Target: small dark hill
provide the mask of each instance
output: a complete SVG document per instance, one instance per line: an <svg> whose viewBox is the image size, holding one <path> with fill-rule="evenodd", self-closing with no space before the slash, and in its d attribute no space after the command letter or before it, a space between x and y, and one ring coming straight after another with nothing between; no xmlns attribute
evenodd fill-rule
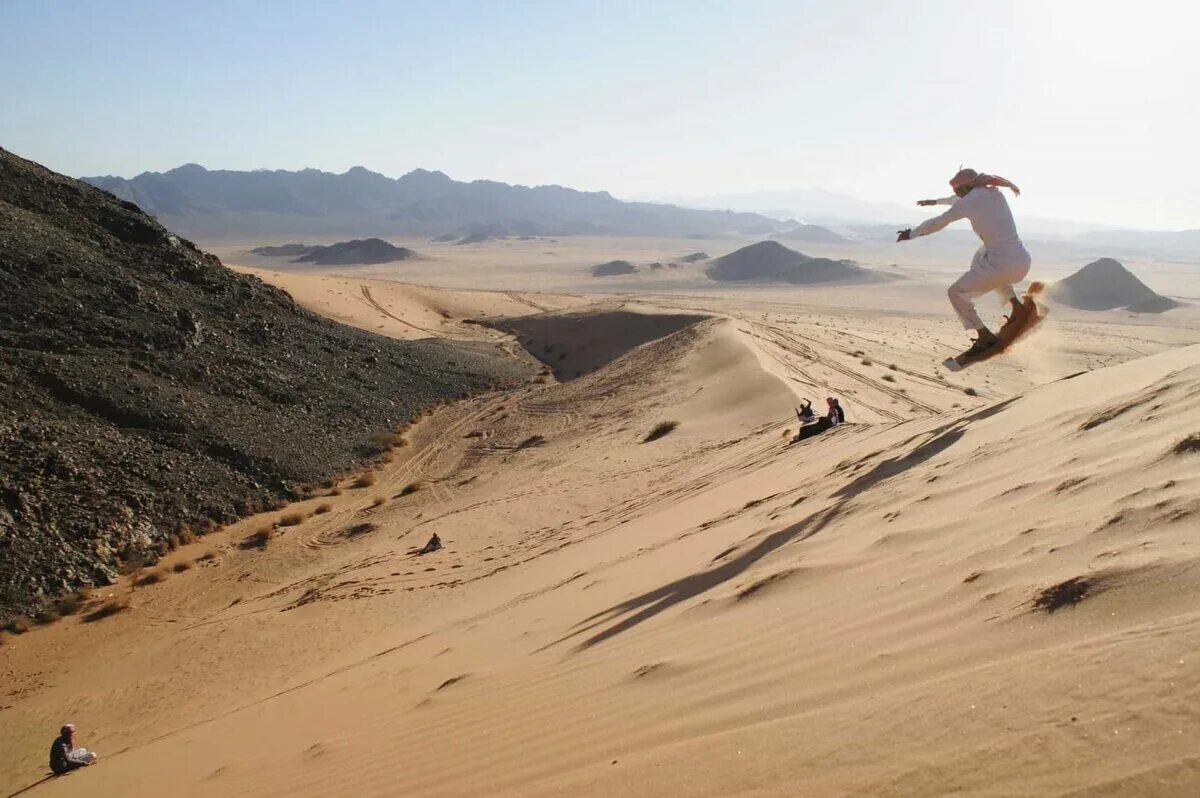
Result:
<svg viewBox="0 0 1200 798"><path fill-rule="evenodd" d="M625 275L638 272L637 267L628 261L620 260L615 260L592 267L591 271L592 277L603 277Z"/></svg>
<svg viewBox="0 0 1200 798"><path fill-rule="evenodd" d="M679 261L683 263L693 263L708 260L710 256L703 252L694 252L679 258Z"/></svg>
<svg viewBox="0 0 1200 798"><path fill-rule="evenodd" d="M1089 264L1065 279L1048 287L1047 294L1053 300L1077 309L1093 311L1099 311L1122 308L1139 313L1161 313L1179 306L1178 302L1157 294L1117 261L1110 258L1103 258Z"/></svg>
<svg viewBox="0 0 1200 798"><path fill-rule="evenodd" d="M403 247L399 247L377 238L368 238L341 242L327 246L314 247L306 254L294 260L295 263L310 263L322 265L363 265L384 263L407 260L419 256L415 251Z"/></svg>
<svg viewBox="0 0 1200 798"><path fill-rule="evenodd" d="M495 239L493 236L480 232L476 232L465 236L455 241L455 245L466 245L487 242Z"/></svg>
<svg viewBox="0 0 1200 798"><path fill-rule="evenodd" d="M309 245L298 243L289 243L284 245L258 247L250 250L250 254L269 257L295 257L307 255L319 247L313 245Z"/></svg>
<svg viewBox="0 0 1200 798"><path fill-rule="evenodd" d="M858 283L879 281L888 278L884 275L858 266L853 261L811 257L789 249L776 241L762 241L713 260L707 271L708 278L718 281L747 282L784 282L796 284L841 283Z"/></svg>
<svg viewBox="0 0 1200 798"><path fill-rule="evenodd" d="M846 243L851 240L839 234L822 226L807 224L801 224L791 229L773 234L772 238L781 240L798 241L817 243Z"/></svg>
<svg viewBox="0 0 1200 798"><path fill-rule="evenodd" d="M68 588L110 582L121 560L151 562L181 523L198 530L274 504L298 486L356 467L380 451L376 436L412 419L424 407L527 378L534 368L493 348L440 341L397 341L331 322L297 306L289 295L253 277L229 271L217 259L163 228L134 204L0 150L0 618L31 610Z"/></svg>

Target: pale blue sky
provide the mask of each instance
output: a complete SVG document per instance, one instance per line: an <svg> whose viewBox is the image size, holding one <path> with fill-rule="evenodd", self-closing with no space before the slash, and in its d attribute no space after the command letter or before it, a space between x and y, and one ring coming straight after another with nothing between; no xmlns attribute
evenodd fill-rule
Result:
<svg viewBox="0 0 1200 798"><path fill-rule="evenodd" d="M959 162L1009 177L1025 189L1017 212L1130 226L1200 227L1200 102L1200 57L1193 4L1140 0L1136 3L1000 0L642 2L235 2L0 0L0 146L69 174L135 174L196 161L210 168L321 168L339 172L358 164L395 176L417 167L439 169L458 179L489 178L525 184L557 183L629 197L680 196L819 187L868 199L905 202L940 192Z"/></svg>

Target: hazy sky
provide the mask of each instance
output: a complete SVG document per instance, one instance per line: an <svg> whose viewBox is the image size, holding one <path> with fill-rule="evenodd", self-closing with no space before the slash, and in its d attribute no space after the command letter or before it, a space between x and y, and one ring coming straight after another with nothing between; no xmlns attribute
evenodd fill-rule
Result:
<svg viewBox="0 0 1200 798"><path fill-rule="evenodd" d="M395 176L417 167L440 169L458 179L488 178L524 184L556 183L629 197L682 196L819 187L868 199L903 202L941 193L960 162L1008 177L1023 187L1017 213L1145 227L1200 227L1200 14L1192 2L1086 0L784 1L403 2L0 0L0 146L72 175L159 172L187 162L232 169L315 167L339 172L357 164Z"/></svg>

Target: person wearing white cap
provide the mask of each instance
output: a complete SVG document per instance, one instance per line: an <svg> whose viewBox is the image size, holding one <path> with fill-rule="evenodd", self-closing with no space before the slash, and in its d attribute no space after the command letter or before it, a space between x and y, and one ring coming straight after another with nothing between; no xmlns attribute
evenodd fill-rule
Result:
<svg viewBox="0 0 1200 798"><path fill-rule="evenodd" d="M93 764L98 756L84 748L76 748L74 738L76 726L72 723L67 723L60 728L60 735L51 746L49 764L52 771L57 775L61 775L82 767Z"/></svg>
<svg viewBox="0 0 1200 798"><path fill-rule="evenodd" d="M1018 187L1002 177L979 173L972 169L960 169L950 181L955 196L940 199L919 201L918 205L951 205L947 211L912 228L899 231L897 241L905 241L937 232L957 220L967 219L983 244L974 255L968 271L947 289L950 302L966 329L976 331L978 336L963 356L970 357L983 355L1000 341L981 319L974 305L974 298L994 290L1013 307L1008 324L1021 323L1027 310L1019 302L1013 285L1027 277L1032 260L1020 238L1009 206L999 187L1009 188L1017 196L1021 195Z"/></svg>

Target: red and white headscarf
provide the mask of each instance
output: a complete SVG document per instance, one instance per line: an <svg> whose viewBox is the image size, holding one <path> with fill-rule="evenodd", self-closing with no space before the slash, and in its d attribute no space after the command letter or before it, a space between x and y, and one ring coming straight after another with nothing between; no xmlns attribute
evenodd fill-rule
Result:
<svg viewBox="0 0 1200 798"><path fill-rule="evenodd" d="M958 171L950 181L950 186L956 190L961 187L968 186L972 188L986 186L1006 187L1013 191L1014 195L1019 196L1021 192L1016 185L1004 178L997 176L979 173L969 168L963 168Z"/></svg>

